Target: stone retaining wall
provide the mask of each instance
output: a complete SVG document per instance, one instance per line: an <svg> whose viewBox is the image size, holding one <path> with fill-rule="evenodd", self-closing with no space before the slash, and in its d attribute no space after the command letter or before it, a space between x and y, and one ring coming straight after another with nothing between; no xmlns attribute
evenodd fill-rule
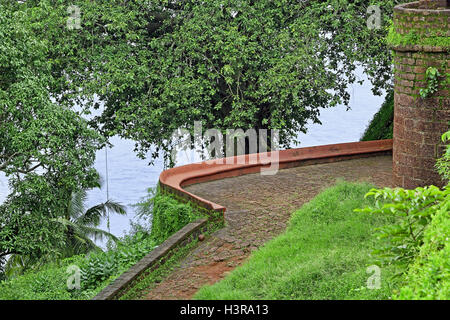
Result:
<svg viewBox="0 0 450 320"><path fill-rule="evenodd" d="M175 253L177 249L183 247L206 231L208 226L208 220L204 219L200 219L188 224L152 251L127 271L120 276L93 298L93 300L109 300L118 299L131 287L137 282L162 265Z"/></svg>

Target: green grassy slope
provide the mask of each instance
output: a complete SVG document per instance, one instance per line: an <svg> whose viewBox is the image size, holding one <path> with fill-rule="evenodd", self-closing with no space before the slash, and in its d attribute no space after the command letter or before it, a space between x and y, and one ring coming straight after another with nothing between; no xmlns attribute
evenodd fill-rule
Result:
<svg viewBox="0 0 450 320"><path fill-rule="evenodd" d="M367 280L372 274L367 272L367 267L374 264L370 254L375 246L375 240L372 234L374 228L388 223L387 217L355 213L352 209L364 207L370 202L363 197L372 186L365 184L340 183L336 186L325 190L310 202L292 215L287 231L253 253L248 262L236 269L222 281L211 286L204 287L196 294L195 299L387 299L391 295L392 285L389 279L392 270L388 268L381 268L381 288L377 290L367 288Z"/></svg>

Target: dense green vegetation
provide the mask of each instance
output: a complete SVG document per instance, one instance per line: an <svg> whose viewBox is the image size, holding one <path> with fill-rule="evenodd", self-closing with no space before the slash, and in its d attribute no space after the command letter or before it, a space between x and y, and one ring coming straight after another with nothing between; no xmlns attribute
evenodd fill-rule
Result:
<svg viewBox="0 0 450 320"><path fill-rule="evenodd" d="M449 215L450 209L450 195L446 200L434 216L430 225L425 232L424 238L424 242L414 262L409 269L405 277L407 285L401 289L400 293L395 298L408 300L425 299L439 299L446 300L450 299L450 245L449 241L450 227L450 219Z"/></svg>
<svg viewBox="0 0 450 320"><path fill-rule="evenodd" d="M88 256L82 255L78 255L42 266L39 270L29 271L23 275L12 278L0 283L0 300L55 300L78 299L89 299L93 297L112 281L147 254L154 249L157 244L149 235L146 231L141 230L133 234L121 238L119 242L106 251L91 252ZM81 269L80 289L69 290L67 282L69 278L74 272L67 268L71 265Z"/></svg>
<svg viewBox="0 0 450 320"><path fill-rule="evenodd" d="M437 160L437 162L436 166L439 173L443 178L446 181L450 183L450 147L448 146L447 147L442 157ZM446 144L449 145L450 141L450 131L447 131L442 137L443 144L444 143L448 143Z"/></svg>
<svg viewBox="0 0 450 320"><path fill-rule="evenodd" d="M204 215L190 204L181 203L172 196L154 192L149 189L149 196L138 204L143 221L139 224L135 224L131 232L115 242L110 242L106 251L98 250L91 252L87 255L76 255L69 258L46 264L35 270L28 271L23 275L12 277L0 283L0 299L90 299L103 289L107 285L161 243L186 224ZM80 289L69 290L67 284L68 279L71 273L67 273L67 268L74 265L81 269ZM150 228L152 219L155 223Z"/></svg>
<svg viewBox="0 0 450 320"><path fill-rule="evenodd" d="M374 252L380 259L381 264L393 266L400 274L404 284L400 291L394 290L393 299L450 299L450 275L449 271L450 253L448 242L448 237L450 233L450 185L442 189L432 186L407 190L400 188L392 189L386 188L378 190L373 188L366 196L383 199L383 202L376 202L374 207L368 207L360 211L375 214L390 215L396 217L396 222L378 229L377 236L387 240L387 244L383 246L378 246ZM446 181L449 177L449 163L450 145L447 144L446 153L437 161L436 168ZM450 132L446 132L442 137L443 142L447 142Z"/></svg>
<svg viewBox="0 0 450 320"><path fill-rule="evenodd" d="M282 146L289 145L300 130L305 132L308 121L320 123L320 109L350 102L347 87L356 81L356 66L361 66L371 81L374 93L389 92L383 105L367 129L362 140L391 139L393 122L392 57L387 45L416 44L449 46L449 38L435 37L422 38L413 33L402 37L389 26L394 4L406 1L344 0L311 1L259 0L168 1L164 0L79 0L76 4L81 13L80 28L68 27L70 0L3 0L0 6L0 172L6 174L11 192L0 206L0 299L72 299L89 298L188 222L203 215L194 206L179 203L173 196L153 193L138 206L146 226L137 225L129 235L110 243L106 251L98 250L92 238L99 236L115 237L97 228L108 210L124 213L120 205L108 202L87 210L82 206L86 190L100 186L98 173L93 169L96 151L108 143L108 138L115 135L136 141L136 153L152 161L162 153L166 158L176 143L171 137L175 129L184 128L192 133L195 121L201 121L204 128L280 129ZM372 190L367 194L384 201L363 198L369 187L345 183L326 191L293 215L288 231L254 254L252 262L238 269L222 283L201 290L198 297L299 299L304 298L387 298L401 280L409 283L394 294L394 298L449 298L448 191L430 187L413 190L394 189ZM364 285L366 266L375 261L384 263L382 289L369 291ZM367 6L378 3L382 8L381 28L367 28ZM81 289L69 290L67 267L77 265L81 271ZM427 71L428 87L420 91L423 98L436 91L440 73L432 68ZM444 179L449 180L450 147L436 166ZM105 106L99 115L87 122L83 117L100 108L100 102ZM398 283L384 277L400 270L402 275ZM352 213L352 209L365 207L368 214ZM378 238L368 237L374 227L379 227ZM162 274L152 274L145 280L150 282ZM448 132L442 139L447 143L450 136ZM369 254L373 248L376 255L372 259ZM83 111L73 111L78 104Z"/></svg>
<svg viewBox="0 0 450 320"><path fill-rule="evenodd" d="M85 254L100 249L93 241L107 239L117 241L117 238L112 234L104 230L98 228L101 222L109 219L109 215L116 213L126 215L125 207L118 203L111 200L96 205L90 208L86 208L87 192L86 188L73 193L66 208L65 215L54 220L54 222L62 226L64 230L64 240L58 245L54 245L54 252L51 254L43 254L38 257L31 254L11 254L8 259L4 264L4 275L9 278L20 275L29 270L35 270L50 262L54 263L62 259L68 258L76 255Z"/></svg>
<svg viewBox="0 0 450 320"><path fill-rule="evenodd" d="M248 262L236 269L222 281L214 285L202 288L195 297L199 299L387 299L396 284L389 278L393 274L391 266L381 270L381 290L372 290L367 288L366 283L371 274L366 273L368 267L376 263L369 255L376 244L381 241L372 237L372 230L393 221L389 216L371 216L364 214L354 214L354 209L373 203L373 200L364 199L364 194L371 189L371 185L347 183L343 182L324 191L293 214L286 232L265 244L262 248L254 252Z"/></svg>
<svg viewBox="0 0 450 320"><path fill-rule="evenodd" d="M381 264L394 267L402 279L404 286L398 290L393 290L393 299L450 299L450 276L449 272L450 254L448 243L448 236L450 232L450 185L442 190L434 186L430 186L413 190L405 190L401 188L391 189L387 188L378 190L373 188L366 196L372 196L377 199L384 199L383 203L377 202L375 206L356 211L367 212L377 215L387 215L397 217L395 222L378 229L376 234L378 238L387 240L386 245L376 247L373 253L378 257Z"/></svg>
<svg viewBox="0 0 450 320"><path fill-rule="evenodd" d="M400 299L441 299L446 300L450 299L450 247L449 243L450 227L450 184L442 192L443 196L441 200L435 207L431 220L426 226L423 237L423 243L408 270L404 275L406 285L394 297ZM439 172L445 180L449 181L450 173L450 144L447 143L446 153L437 161L437 168ZM450 130L442 135L443 142L449 142ZM429 201L430 197L422 197L421 201ZM417 199L422 195L418 194Z"/></svg>
<svg viewBox="0 0 450 320"><path fill-rule="evenodd" d="M11 192L4 203L0 204L0 259L11 254L24 254L36 257L55 253L55 247L64 242L64 227L55 220L62 216L69 202L71 194L83 188L95 187L98 177L97 173L92 167L95 157L95 152L103 141L99 134L88 126L87 122L69 108L55 104L52 100L50 89L55 80L52 70L52 63L47 54L48 42L36 35L31 27L30 17L20 10L13 10L3 0L0 6L0 171L7 175Z"/></svg>
<svg viewBox="0 0 450 320"><path fill-rule="evenodd" d="M189 223L205 216L193 205L188 205L184 202L180 202L174 195L168 194L163 194L155 189L149 189L147 197L137 205L138 211L138 216L148 219L152 230L152 238L159 243L160 243Z"/></svg>
<svg viewBox="0 0 450 320"><path fill-rule="evenodd" d="M392 90L387 93L385 100L380 109L374 116L365 131L360 141L367 141L387 139L393 139L394 110L394 93Z"/></svg>

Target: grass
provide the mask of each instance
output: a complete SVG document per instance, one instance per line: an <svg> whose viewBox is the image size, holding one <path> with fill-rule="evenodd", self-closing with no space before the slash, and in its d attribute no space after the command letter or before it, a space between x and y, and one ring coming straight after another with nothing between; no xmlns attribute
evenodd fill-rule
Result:
<svg viewBox="0 0 450 320"><path fill-rule="evenodd" d="M378 240L372 235L374 229L390 222L389 217L369 215L352 212L356 208L361 208L371 203L370 199L363 199L372 186L368 184L359 184L340 182L335 186L325 190L293 214L286 232L272 240L252 254L248 262L236 269L223 280L211 286L204 287L195 295L196 299L332 299L388 299L395 284L389 277L394 273L392 269L382 267L381 272L381 289L368 289L366 283L371 274L367 274L367 267L376 264L370 254Z"/></svg>

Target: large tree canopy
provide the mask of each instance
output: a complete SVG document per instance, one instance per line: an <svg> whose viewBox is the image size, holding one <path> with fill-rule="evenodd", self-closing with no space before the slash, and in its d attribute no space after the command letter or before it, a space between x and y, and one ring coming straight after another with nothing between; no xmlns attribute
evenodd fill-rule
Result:
<svg viewBox="0 0 450 320"><path fill-rule="evenodd" d="M320 110L340 103L349 104L348 86L356 81L355 69L357 65L362 66L372 82L375 93L391 85L391 56L384 40L394 4L403 1L347 0L309 0L299 1L277 0L212 0L204 1L182 0L178 1L158 0L81 0L76 2L80 13L80 29L67 28L67 22L74 14L67 10L73 2L57 0L27 0L24 4L10 3L27 13L35 22L35 29L48 44L48 55L52 62L53 81L52 88L60 102L68 105L83 101L86 111L100 106L94 102L94 95L98 96L105 106L101 114L90 123L108 137L115 134L135 140L142 156L154 145L167 151L170 139L173 130L181 127L193 131L194 121L203 121L203 128L275 128L281 130L281 142L287 146L299 131L305 131L307 121L320 122ZM374 4L380 7L381 28L367 28L367 21L373 13L366 10Z"/></svg>
<svg viewBox="0 0 450 320"><path fill-rule="evenodd" d="M48 54L49 41L35 35L32 18L23 11L13 9L9 6L0 4L0 170L8 176L11 193L0 207L0 257L13 253L39 254L51 250L55 242L62 240L62 229L50 221L62 214L72 191L78 190L83 187L91 187L95 185L97 174L92 168L95 152L100 146L101 138L94 130L89 128L87 122L67 107L53 103L50 88L55 82Z"/></svg>

